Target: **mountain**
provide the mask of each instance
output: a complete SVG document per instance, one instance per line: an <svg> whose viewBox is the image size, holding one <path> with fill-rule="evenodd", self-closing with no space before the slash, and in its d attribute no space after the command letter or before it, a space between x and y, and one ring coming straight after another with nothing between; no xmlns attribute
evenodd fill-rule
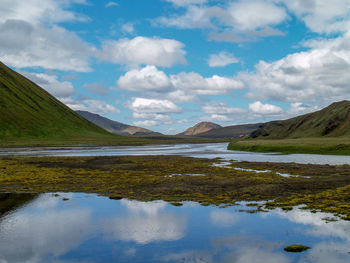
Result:
<svg viewBox="0 0 350 263"><path fill-rule="evenodd" d="M336 102L321 110L286 120L274 121L262 124L260 128L252 133L249 137L256 138L278 139L287 138L300 138L321 137L325 136L329 137L350 136L350 101L344 101Z"/></svg>
<svg viewBox="0 0 350 263"><path fill-rule="evenodd" d="M65 142L77 143L85 141L107 140L116 143L121 140L125 140L120 136L114 135L90 122L69 108L36 84L12 70L0 62L0 144L6 144L11 141L14 144L32 144L34 140L39 144L44 144L49 141L54 143Z"/></svg>
<svg viewBox="0 0 350 263"><path fill-rule="evenodd" d="M255 124L250 124L236 125L228 126L210 130L206 132L196 135L197 137L210 138L226 138L230 139L234 138L238 138L246 136L250 134L259 128L262 125L259 123Z"/></svg>
<svg viewBox="0 0 350 263"><path fill-rule="evenodd" d="M104 117L97 114L91 113L87 111L76 111L77 113L86 119L98 126L103 128L108 131L112 133L120 135L130 136L157 135L155 134L160 135L160 133L156 133L150 130L143 128L129 125L115 121L109 119Z"/></svg>
<svg viewBox="0 0 350 263"><path fill-rule="evenodd" d="M180 133L176 135L185 136L193 136L201 134L209 131L215 129L217 129L223 127L219 125L211 122L200 122L194 126L189 128L185 131L181 133Z"/></svg>

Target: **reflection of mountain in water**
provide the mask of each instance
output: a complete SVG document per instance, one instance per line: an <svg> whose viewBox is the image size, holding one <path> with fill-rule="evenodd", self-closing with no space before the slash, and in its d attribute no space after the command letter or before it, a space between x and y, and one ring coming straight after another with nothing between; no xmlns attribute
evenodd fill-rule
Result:
<svg viewBox="0 0 350 263"><path fill-rule="evenodd" d="M0 217L5 214L14 210L22 206L31 201L37 197L37 194L26 194L6 193L0 193Z"/></svg>

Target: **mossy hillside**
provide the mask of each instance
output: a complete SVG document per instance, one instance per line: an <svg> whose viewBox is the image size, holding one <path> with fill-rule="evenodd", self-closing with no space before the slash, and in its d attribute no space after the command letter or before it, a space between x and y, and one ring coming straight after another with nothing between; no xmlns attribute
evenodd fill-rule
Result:
<svg viewBox="0 0 350 263"><path fill-rule="evenodd" d="M29 143L33 140L40 144L44 144L47 140L56 141L60 143L73 140L75 142L84 142L85 140L100 141L112 141L115 143L128 141L133 142L138 140L114 135L88 121L59 101L37 85L9 68L0 62L0 144L4 145L9 144L15 144L18 142Z"/></svg>
<svg viewBox="0 0 350 263"><path fill-rule="evenodd" d="M197 201L204 205L232 205L241 200L254 201L271 200L265 204L269 208L281 207L286 210L290 210L293 206L303 204L307 209L326 211L350 219L350 166L322 166L287 164L282 168L272 164L270 173L260 173L234 170L236 166L256 168L258 163L234 163L232 167L227 168L212 166L217 160L213 160L174 156L125 156L121 157L74 157L0 158L0 192L28 192L33 193L56 192L79 192L96 193L110 197L114 199L128 198L146 201L163 199L179 206L181 201ZM294 176L287 178L277 175L276 171L294 174L310 174L310 169L314 169L315 173L311 174L309 178ZM262 205L257 205L257 209L261 211ZM269 168L269 163L264 163L259 166L265 165Z"/></svg>
<svg viewBox="0 0 350 263"><path fill-rule="evenodd" d="M258 130L253 132L250 136L253 138L277 139L288 138L302 138L325 137L337 137L341 136L350 137L350 101L339 101L341 102L336 102L321 110L286 120L274 121L262 124Z"/></svg>

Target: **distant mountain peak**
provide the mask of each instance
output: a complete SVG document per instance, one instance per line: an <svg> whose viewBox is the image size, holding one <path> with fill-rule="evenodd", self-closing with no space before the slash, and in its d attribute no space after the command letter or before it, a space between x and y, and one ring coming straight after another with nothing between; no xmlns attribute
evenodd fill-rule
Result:
<svg viewBox="0 0 350 263"><path fill-rule="evenodd" d="M151 130L139 127L126 124L111 120L98 114L89 112L87 111L76 111L77 113L91 122L98 126L103 128L108 131L119 135L130 136L137 136L155 134L155 132L151 131Z"/></svg>
<svg viewBox="0 0 350 263"><path fill-rule="evenodd" d="M211 130L221 128L222 126L212 122L201 122L187 129L187 130L182 133L178 134L181 135L192 136L207 132Z"/></svg>

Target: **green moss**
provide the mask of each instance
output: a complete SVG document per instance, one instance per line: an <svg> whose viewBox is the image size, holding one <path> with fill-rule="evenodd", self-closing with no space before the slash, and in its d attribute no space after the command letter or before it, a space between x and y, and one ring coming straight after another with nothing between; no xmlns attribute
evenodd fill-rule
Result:
<svg viewBox="0 0 350 263"><path fill-rule="evenodd" d="M283 249L287 252L302 252L307 250L311 248L311 247L306 246L302 245L290 245L292 246L288 246Z"/></svg>
<svg viewBox="0 0 350 263"><path fill-rule="evenodd" d="M174 204L179 204L183 201L194 201L206 205L228 206L233 205L238 201L253 201L247 206L257 206L256 210L249 211L263 211L280 207L285 210L291 210L294 206L303 205L304 210L328 212L346 219L350 216L350 166L313 165L237 162L231 163L231 168L217 167L212 165L219 160L202 159L176 156L121 156L117 157L34 157L22 158L8 157L0 158L0 166L7 169L0 169L0 192L25 192L29 193L60 192L78 192L95 193L115 199L129 198L146 201L157 200L164 200ZM309 174L311 178L297 177L291 177L287 178L276 175L276 171L297 174ZM255 169L269 169L271 173L257 173L253 171L234 170L237 167ZM271 200L260 206L256 201ZM206 176L192 176L188 174L202 174Z"/></svg>

